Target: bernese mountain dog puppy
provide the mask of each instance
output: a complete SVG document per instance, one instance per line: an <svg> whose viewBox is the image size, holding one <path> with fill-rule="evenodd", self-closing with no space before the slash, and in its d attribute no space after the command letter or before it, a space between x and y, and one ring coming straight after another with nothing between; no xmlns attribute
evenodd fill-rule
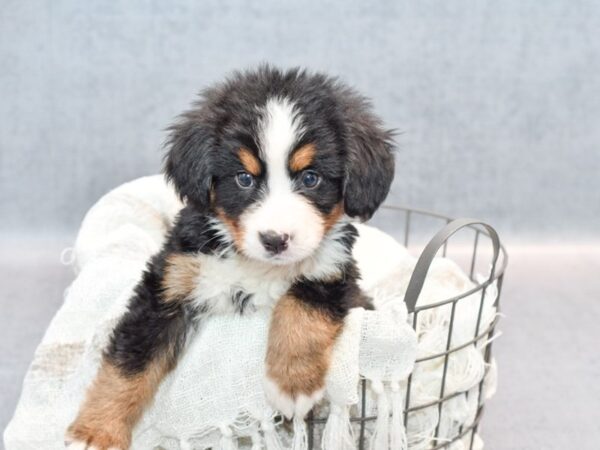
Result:
<svg viewBox="0 0 600 450"><path fill-rule="evenodd" d="M164 172L185 202L159 254L151 258L125 313L113 332L98 371L76 418L67 431L67 443L71 449L124 450L130 447L132 430L166 373L174 369L188 339L212 314L240 314L258 308L273 308L267 349L265 391L272 406L288 417L305 415L322 396L333 347L349 309L370 304L357 285L359 275L351 250L358 233L348 218L369 219L387 195L394 175L393 134L382 127L368 100L334 78L297 69L283 71L267 66L237 74L203 92L199 101L171 127Z"/></svg>

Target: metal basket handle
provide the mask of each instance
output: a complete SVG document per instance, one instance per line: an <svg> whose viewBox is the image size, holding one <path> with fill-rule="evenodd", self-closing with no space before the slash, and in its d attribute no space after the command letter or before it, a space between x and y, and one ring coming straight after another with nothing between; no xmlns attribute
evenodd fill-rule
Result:
<svg viewBox="0 0 600 450"><path fill-rule="evenodd" d="M495 229L489 225L485 223L475 219L462 218L451 221L434 236L425 247L418 260L408 285L404 299L408 312L410 313L414 312L417 301L423 287L428 271L433 260L439 250L450 237L463 228L474 225L480 225L487 231L493 246L493 255L492 266L489 279L493 279L497 261L499 256L500 244L499 238Z"/></svg>

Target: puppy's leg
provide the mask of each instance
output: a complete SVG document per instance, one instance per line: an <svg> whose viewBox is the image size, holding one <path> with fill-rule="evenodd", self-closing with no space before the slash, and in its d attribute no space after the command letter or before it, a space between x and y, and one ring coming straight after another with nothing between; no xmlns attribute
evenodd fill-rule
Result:
<svg viewBox="0 0 600 450"><path fill-rule="evenodd" d="M145 406L151 398L158 384L167 370L163 361L152 362L150 367L141 372L134 375L127 375L112 362L105 358L95 380L89 389L85 400L74 423L68 428L66 440L71 443L72 448L83 449L87 448L100 450L113 449L125 450L129 448L132 428L139 418Z"/></svg>
<svg viewBox="0 0 600 450"><path fill-rule="evenodd" d="M66 439L73 449L122 450L129 449L132 429L141 416L144 409L151 400L160 382L168 371L176 365L177 358L184 345L187 333L196 315L186 300L191 295L194 280L199 268L193 257L183 254L163 252L154 258L137 287L136 292L129 305L129 309L118 324L104 353L100 369L88 392L77 417L67 432Z"/></svg>
<svg viewBox="0 0 600 450"><path fill-rule="evenodd" d="M325 385L325 378L330 362L333 346L343 324L343 317L334 315L293 295L285 295L275 307L270 328L266 365L267 376L266 383L267 396L272 405L287 417L297 416L304 417L322 397Z"/></svg>

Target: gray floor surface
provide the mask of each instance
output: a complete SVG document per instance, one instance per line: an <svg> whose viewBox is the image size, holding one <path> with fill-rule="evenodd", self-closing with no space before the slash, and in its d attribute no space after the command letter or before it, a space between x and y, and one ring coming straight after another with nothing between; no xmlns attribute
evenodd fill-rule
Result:
<svg viewBox="0 0 600 450"><path fill-rule="evenodd" d="M510 260L503 293L503 310L506 316L501 323L502 336L495 345L494 350L499 363L500 377L498 393L488 406L483 421L482 434L488 450L592 450L600 447L600 245L561 245L509 246ZM4 429L11 416L19 396L22 379L35 348L52 316L62 302L63 291L73 277L70 268L62 265L59 260L60 249L68 244L68 239L61 238L36 242L29 240L0 241L0 430Z"/></svg>

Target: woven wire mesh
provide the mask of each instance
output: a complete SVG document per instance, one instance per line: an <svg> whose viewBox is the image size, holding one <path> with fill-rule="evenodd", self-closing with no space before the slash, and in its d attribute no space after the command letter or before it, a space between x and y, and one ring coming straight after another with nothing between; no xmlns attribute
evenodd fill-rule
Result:
<svg viewBox="0 0 600 450"><path fill-rule="evenodd" d="M500 316L497 313L494 319L484 330L480 329L487 289L492 283L496 283L497 295L494 304L496 311L500 311L500 299L504 274L508 260L506 250L497 239L494 243L495 230L484 224L470 223L463 226L458 226L462 238L461 251L463 258L463 265L475 287L452 298L441 298L437 301L421 306L417 303L414 309L407 305L410 313L409 318L416 331L418 317L423 311L450 306L449 328L445 347L445 351L417 359L414 366L438 358L443 359L441 388L437 399L416 405L411 400L412 374L408 377L404 413L404 423L406 428L410 419L410 414L426 408L437 407L438 413L438 424L427 450L443 449L466 437L469 450L473 449L474 441L483 413L485 400L483 393L485 379L490 366L492 351L492 339ZM468 395L468 391L446 392L446 378L450 355L472 345L482 349L487 370L476 388L478 397L476 414L471 422L460 427L456 436L440 438L439 429L445 403L460 395ZM434 221L436 228L447 227L454 222L452 218L432 212L404 207L386 205L381 208L388 214L388 222L392 221L396 225L389 232L396 237L402 236L404 245L412 251L419 250L420 245L412 246L412 237L420 231L413 225L417 218L426 218ZM453 326L457 305L464 299L473 295L480 295L480 300L475 331L472 340L457 346L452 345ZM350 419L357 434L357 449L362 450L368 448L367 435L368 424L376 421L377 416L370 414L367 405L367 380L361 379L359 389L360 400ZM311 411L307 419L308 427L308 447L312 450L320 447L317 436L321 436L327 417ZM497 246L494 253L495 258L488 258L489 275L484 279L477 277L476 268L486 254L482 249L486 240ZM450 239L446 237L438 251L443 257L448 256Z"/></svg>

